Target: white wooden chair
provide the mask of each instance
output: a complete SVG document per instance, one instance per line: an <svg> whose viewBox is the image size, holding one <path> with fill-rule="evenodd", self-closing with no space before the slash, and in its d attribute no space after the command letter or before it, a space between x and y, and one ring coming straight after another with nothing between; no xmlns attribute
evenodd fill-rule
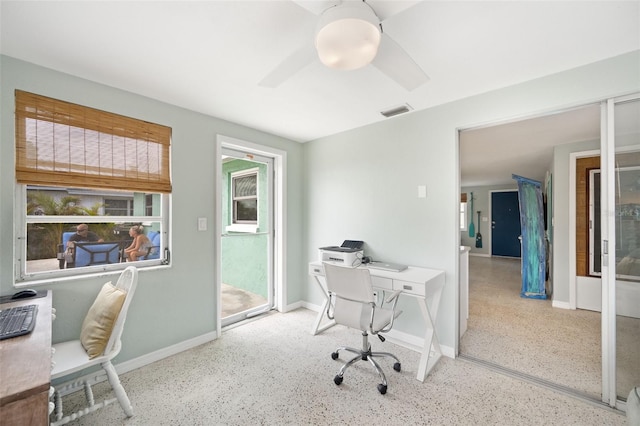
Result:
<svg viewBox="0 0 640 426"><path fill-rule="evenodd" d="M385 374L374 358L379 357L388 357L395 360L393 367L396 372L401 370L400 360L393 354L386 352L372 352L368 339L369 333L378 336L382 342L386 339L379 333L386 333L392 328L394 320L403 311L396 311L397 297L402 292L396 291L380 304L376 303L369 270L365 268L355 268L324 263L325 276L330 299L326 313L329 318L335 320L337 324L341 324L362 331L362 350L344 346L336 349L331 355L334 360L339 357L339 351L348 351L357 355L345 363L334 378L334 383L339 386L342 382L345 370L358 361L369 361L379 375L381 383L376 387L381 394L385 394L387 390L387 382ZM383 304L393 302L391 309L384 308Z"/></svg>
<svg viewBox="0 0 640 426"><path fill-rule="evenodd" d="M99 373L63 386L55 390L55 421L51 422L52 426L62 425L105 406L117 400L128 417L133 415L132 406L111 361L121 351L121 338L128 308L137 286L138 272L135 267L129 266L121 274L115 286L110 283L105 284L85 318L80 339L53 345L53 355L52 380L59 379L98 364L102 366L116 397L95 404L91 385L96 383ZM62 405L62 396L82 387L84 388L87 401L87 407L65 416ZM111 324L98 323L111 316Z"/></svg>

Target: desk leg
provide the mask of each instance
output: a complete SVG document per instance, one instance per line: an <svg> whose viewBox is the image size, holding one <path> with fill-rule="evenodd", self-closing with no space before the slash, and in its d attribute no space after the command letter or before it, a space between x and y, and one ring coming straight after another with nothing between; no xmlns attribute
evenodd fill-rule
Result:
<svg viewBox="0 0 640 426"><path fill-rule="evenodd" d="M329 298L326 289L320 280L318 276L314 276L316 282L321 290L324 297L324 302L320 311L317 316L312 329L312 334L315 335L335 325L335 320L329 320L326 316L326 310L328 306L329 302ZM321 325L323 318L327 320L325 324Z"/></svg>
<svg viewBox="0 0 640 426"><path fill-rule="evenodd" d="M442 352L436 332L435 327L435 323L431 315L430 311L436 316L439 306L442 290L440 290L433 295L430 310L427 304L426 300L422 299L417 300L425 323L426 329L423 348L418 368L417 379L422 382L431 371L441 357Z"/></svg>

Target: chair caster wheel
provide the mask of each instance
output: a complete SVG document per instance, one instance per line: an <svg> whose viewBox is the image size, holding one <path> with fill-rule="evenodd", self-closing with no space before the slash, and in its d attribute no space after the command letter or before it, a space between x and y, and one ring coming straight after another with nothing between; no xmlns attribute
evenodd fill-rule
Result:
<svg viewBox="0 0 640 426"><path fill-rule="evenodd" d="M331 354L331 358L334 360L338 359L339 355L338 352L335 352Z"/></svg>
<svg viewBox="0 0 640 426"><path fill-rule="evenodd" d="M393 369L398 372L402 371L401 370L401 364L397 362L393 365Z"/></svg>
<svg viewBox="0 0 640 426"><path fill-rule="evenodd" d="M382 384L378 384L377 388L381 395L382 394L386 394L387 390L387 386Z"/></svg>
<svg viewBox="0 0 640 426"><path fill-rule="evenodd" d="M334 382L336 385L340 385L342 383L343 379L343 377L339 375L336 375L334 378Z"/></svg>

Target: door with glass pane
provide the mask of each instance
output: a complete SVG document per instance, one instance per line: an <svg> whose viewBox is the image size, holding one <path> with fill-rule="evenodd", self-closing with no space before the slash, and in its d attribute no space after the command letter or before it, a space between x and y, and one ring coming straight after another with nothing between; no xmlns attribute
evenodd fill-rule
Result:
<svg viewBox="0 0 640 426"><path fill-rule="evenodd" d="M221 210L222 214L221 263L221 319L224 326L267 311L273 306L272 251L273 244L272 231L273 210L272 193L273 159L223 147L221 163Z"/></svg>
<svg viewBox="0 0 640 426"><path fill-rule="evenodd" d="M603 144L602 209L603 213L602 232L603 320L603 401L613 406L617 406L617 400L625 400L632 388L640 385L640 369L637 362L640 351L640 118L640 98L636 97L608 101L603 112Z"/></svg>

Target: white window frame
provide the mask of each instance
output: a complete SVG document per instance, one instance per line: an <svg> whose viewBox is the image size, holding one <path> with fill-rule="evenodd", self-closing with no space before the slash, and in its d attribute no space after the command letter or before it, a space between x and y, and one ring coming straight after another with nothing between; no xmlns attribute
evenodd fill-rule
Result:
<svg viewBox="0 0 640 426"><path fill-rule="evenodd" d="M161 206L161 215L157 216L93 216L27 215L27 185L16 183L16 195L14 217L15 226L14 230L15 238L14 273L15 287L40 284L51 284L52 280L81 277L91 275L120 271L132 264L128 262L63 269L58 269L39 272L27 272L27 224L34 223L87 223L90 227L92 223L140 223L145 224L155 222L160 222L160 259L145 260L135 262L135 266L139 268L157 267L161 265L170 265L168 234L170 227L170 194L160 194Z"/></svg>
<svg viewBox="0 0 640 426"><path fill-rule="evenodd" d="M229 181L230 189L229 187L231 205L229 209L231 217L230 224L225 228L227 232L257 233L259 229L260 217L259 208L257 208L256 217L256 221L235 223L235 208L234 179L250 175L256 175L256 205L259 206L260 181L259 170L258 166L250 169L236 171L229 174Z"/></svg>

